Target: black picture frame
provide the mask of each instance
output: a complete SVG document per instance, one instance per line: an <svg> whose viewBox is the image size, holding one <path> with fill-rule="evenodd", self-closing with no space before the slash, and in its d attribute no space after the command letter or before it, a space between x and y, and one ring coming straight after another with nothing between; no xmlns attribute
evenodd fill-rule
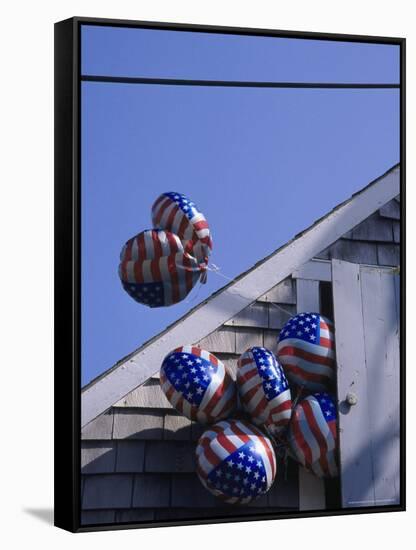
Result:
<svg viewBox="0 0 416 550"><path fill-rule="evenodd" d="M405 463L405 291L406 286L405 225L406 132L405 128L406 96L405 52L406 42L404 38L274 30L186 24L74 17L55 24L55 386L55 526L73 532L78 532L211 523L381 512L405 510L406 494ZM400 96L401 230L401 321L402 329L400 345L401 373L400 389L401 407L400 475L401 485L401 505L356 509L347 509L245 516L236 516L178 521L151 521L144 523L81 525L80 454L81 387L80 342L81 327L80 310L81 273L80 256L80 96L81 76L80 72L81 28L83 24L104 26L213 33L352 42L361 42L400 45Z"/></svg>

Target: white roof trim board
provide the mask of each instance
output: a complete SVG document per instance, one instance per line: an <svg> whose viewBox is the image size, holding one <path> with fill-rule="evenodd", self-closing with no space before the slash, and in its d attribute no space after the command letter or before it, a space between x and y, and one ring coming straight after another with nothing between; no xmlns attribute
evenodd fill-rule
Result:
<svg viewBox="0 0 416 550"><path fill-rule="evenodd" d="M82 427L105 411L154 374L164 358L172 349L185 344L197 342L215 330L292 273L303 264L335 242L342 236L400 193L400 166L396 165L382 176L354 195L268 257L209 298L111 369L85 387L82 393L81 418Z"/></svg>

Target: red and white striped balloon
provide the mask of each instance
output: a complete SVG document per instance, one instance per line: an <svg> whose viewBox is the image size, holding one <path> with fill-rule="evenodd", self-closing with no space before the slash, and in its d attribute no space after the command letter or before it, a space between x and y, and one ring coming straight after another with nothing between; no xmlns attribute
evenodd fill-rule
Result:
<svg viewBox="0 0 416 550"><path fill-rule="evenodd" d="M125 291L136 301L150 307L162 307L175 304L183 300L189 293L198 281L204 271L195 258L184 252L183 245L177 236L167 231L159 230L146 230L127 241L120 254L119 276Z"/></svg>
<svg viewBox="0 0 416 550"><path fill-rule="evenodd" d="M299 463L319 477L326 477L330 478L338 476L337 457L337 417L335 401L328 393L315 393L300 401L295 408L289 428L288 441L291 451Z"/></svg>
<svg viewBox="0 0 416 550"><path fill-rule="evenodd" d="M171 232L158 229L149 229L141 232L130 239L124 245L120 254L120 261L139 261L150 260L161 257L184 252L183 246L178 236Z"/></svg>
<svg viewBox="0 0 416 550"><path fill-rule="evenodd" d="M224 420L213 425L204 432L198 442L196 450L197 474L204 487L214 495L231 504L245 504L265 494L271 487L276 475L276 458L270 439L263 434L260 430L244 421L231 419L233 420Z"/></svg>
<svg viewBox="0 0 416 550"><path fill-rule="evenodd" d="M166 356L162 364L160 372L160 382L162 390L173 407L189 419L205 424L217 421L230 415L237 406L237 393L235 383L224 364L216 357L207 351L195 346L188 345L177 348Z"/></svg>
<svg viewBox="0 0 416 550"><path fill-rule="evenodd" d="M158 197L152 207L152 222L154 227L163 229L174 233L179 237L183 244L185 251L189 253L196 258L199 263L206 264L212 249L212 241L211 232L207 221L202 213L193 202L181 193L173 192L166 192Z"/></svg>
<svg viewBox="0 0 416 550"><path fill-rule="evenodd" d="M272 434L277 435L285 429L290 421L292 405L290 389L282 368L275 356L271 351L263 347L252 347L242 354L238 360L237 379L237 386L243 407L249 414L253 422L258 425L265 425Z"/></svg>
<svg viewBox="0 0 416 550"><path fill-rule="evenodd" d="M288 379L293 383L311 392L328 390L335 376L335 348L334 327L332 322L318 313L305 312L298 314L290 319L280 331L277 349L277 355L280 362L283 366Z"/></svg>

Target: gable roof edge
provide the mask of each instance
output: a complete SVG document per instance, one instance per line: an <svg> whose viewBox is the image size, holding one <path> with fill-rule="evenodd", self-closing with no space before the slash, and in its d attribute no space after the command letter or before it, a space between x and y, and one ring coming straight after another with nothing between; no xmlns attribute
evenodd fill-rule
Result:
<svg viewBox="0 0 416 550"><path fill-rule="evenodd" d="M227 285L216 292L177 321L88 385L82 392L81 415L81 423L83 427L153 375L167 353L181 345L197 342L215 330L293 272L297 268L333 243L346 233L400 193L400 165L396 165L387 172L335 208L322 218Z"/></svg>

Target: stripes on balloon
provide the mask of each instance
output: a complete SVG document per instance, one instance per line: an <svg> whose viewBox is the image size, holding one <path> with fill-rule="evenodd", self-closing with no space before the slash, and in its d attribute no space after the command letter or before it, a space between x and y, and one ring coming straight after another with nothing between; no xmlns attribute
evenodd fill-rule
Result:
<svg viewBox="0 0 416 550"><path fill-rule="evenodd" d="M207 221L202 213L194 203L181 193L171 192L166 192L159 196L154 203L152 207L152 221L154 227L166 230L178 235L183 244L185 251L189 253L196 258L199 263L206 264L212 249L212 241L210 229Z"/></svg>
<svg viewBox="0 0 416 550"><path fill-rule="evenodd" d="M335 352L334 329L332 322L318 313L304 312L289 319L280 332L278 340L277 353L278 358L284 369L289 381L309 391L324 391L328 389L335 376Z"/></svg>
<svg viewBox="0 0 416 550"><path fill-rule="evenodd" d="M204 272L203 268L199 266L195 258L184 252L183 246L178 236L166 231L154 229L144 231L127 241L120 254L119 275L123 288L135 301L153 308L173 305L184 299L190 292Z"/></svg>
<svg viewBox="0 0 416 550"><path fill-rule="evenodd" d="M271 351L263 347L251 347L238 358L237 385L243 407L249 414L253 422L258 425L265 425L272 434L277 434L284 430L290 421L292 404L290 388L282 368L275 356Z"/></svg>
<svg viewBox="0 0 416 550"><path fill-rule="evenodd" d="M289 430L288 441L291 451L299 463L319 477L338 477L337 456L337 442L336 407L333 398L326 392L310 395L298 403L294 410Z"/></svg>
<svg viewBox="0 0 416 550"><path fill-rule="evenodd" d="M233 412L237 405L237 393L235 383L224 364L211 353L198 347L188 345L176 349L167 355L162 364L160 372L160 384L165 395L173 407L189 419L205 424L214 422L226 417Z"/></svg>
<svg viewBox="0 0 416 550"><path fill-rule="evenodd" d="M270 440L260 430L244 421L238 420L224 420L213 425L203 433L198 442L196 452L197 474L204 487L213 494L228 503L233 504L244 504L258 498L266 493L272 485L276 475L276 457Z"/></svg>

